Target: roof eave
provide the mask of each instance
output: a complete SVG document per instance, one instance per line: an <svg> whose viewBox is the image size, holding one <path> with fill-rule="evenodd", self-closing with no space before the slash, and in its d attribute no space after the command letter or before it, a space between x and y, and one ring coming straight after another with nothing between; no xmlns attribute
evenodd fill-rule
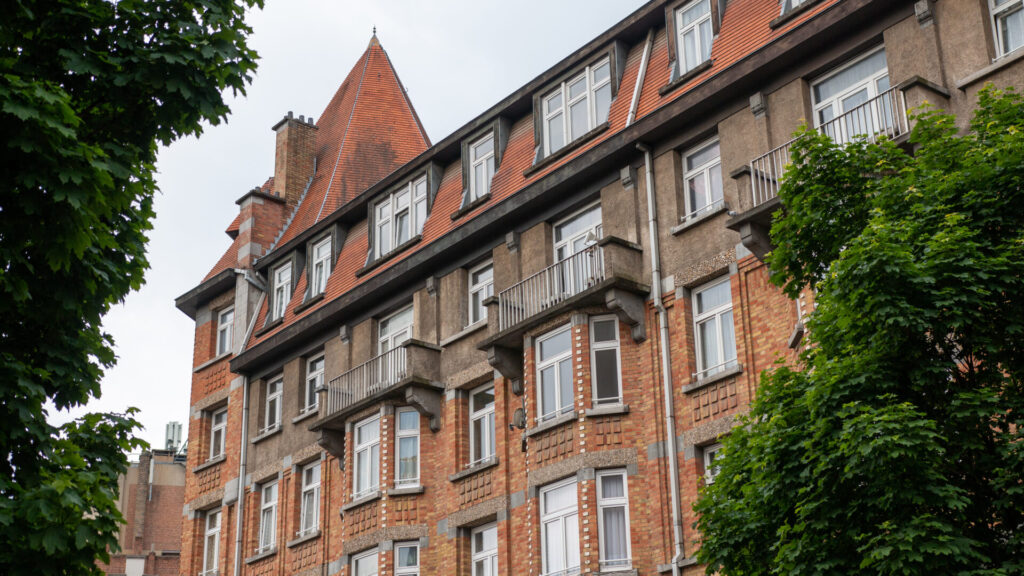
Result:
<svg viewBox="0 0 1024 576"><path fill-rule="evenodd" d="M235 271L232 267L224 270L185 293L175 298L175 306L193 320L195 320L198 309L202 304L233 287L235 283Z"/></svg>

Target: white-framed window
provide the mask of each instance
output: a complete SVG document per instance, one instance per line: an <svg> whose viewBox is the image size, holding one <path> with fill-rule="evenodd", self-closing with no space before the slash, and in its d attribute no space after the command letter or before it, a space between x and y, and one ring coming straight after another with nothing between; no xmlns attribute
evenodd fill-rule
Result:
<svg viewBox="0 0 1024 576"><path fill-rule="evenodd" d="M489 194L491 182L495 171L494 142L493 131L475 141L469 145L469 159L470 163L469 176L469 201L471 202Z"/></svg>
<svg viewBox="0 0 1024 576"><path fill-rule="evenodd" d="M472 530L471 535L472 547L471 551L472 571L472 576L498 576L497 524L493 523Z"/></svg>
<svg viewBox="0 0 1024 576"><path fill-rule="evenodd" d="M682 6L675 11L677 38L677 52L680 75L687 73L710 58L713 36L710 0L695 0Z"/></svg>
<svg viewBox="0 0 1024 576"><path fill-rule="evenodd" d="M211 459L224 455L226 434L227 418L227 409L223 408L214 412L211 417L211 435L209 457Z"/></svg>
<svg viewBox="0 0 1024 576"><path fill-rule="evenodd" d="M470 466L492 458L495 454L495 391L493 385L486 385L471 392L470 397Z"/></svg>
<svg viewBox="0 0 1024 576"><path fill-rule="evenodd" d="M420 474L420 414L413 407L404 407L396 410L395 414L396 422L396 441L397 463L395 467L395 487L412 486L419 486Z"/></svg>
<svg viewBox="0 0 1024 576"><path fill-rule="evenodd" d="M493 295L493 264L490 260L469 270L469 320L471 325L487 319L487 309L483 302Z"/></svg>
<svg viewBox="0 0 1024 576"><path fill-rule="evenodd" d="M717 462L721 454L722 444L716 443L703 448L704 477L707 484L713 484L715 479L720 471L720 466Z"/></svg>
<svg viewBox="0 0 1024 576"><path fill-rule="evenodd" d="M316 462L305 466L302 470L301 501L300 510L300 528L296 536L309 535L319 529L320 499L321 471L321 462Z"/></svg>
<svg viewBox="0 0 1024 576"><path fill-rule="evenodd" d="M223 310L218 313L217 346L217 356L228 353L231 349L232 344L233 322L233 306Z"/></svg>
<svg viewBox="0 0 1024 576"><path fill-rule="evenodd" d="M566 326L537 339L537 379L539 403L539 421L546 420L573 410L572 376L571 327Z"/></svg>
<svg viewBox="0 0 1024 576"><path fill-rule="evenodd" d="M354 556L352 560L352 576L377 576L378 572L378 553L376 549Z"/></svg>
<svg viewBox="0 0 1024 576"><path fill-rule="evenodd" d="M395 569L394 574L397 576L417 576L419 573L419 549L418 542L401 542L394 545L394 561Z"/></svg>
<svg viewBox="0 0 1024 576"><path fill-rule="evenodd" d="M264 426L260 433L268 432L280 428L281 422L283 379L279 377L272 380L268 381L266 390L265 411L265 419Z"/></svg>
<svg viewBox="0 0 1024 576"><path fill-rule="evenodd" d="M354 455L355 465L353 469L353 500L374 492L379 488L380 444L380 416L373 416L356 424L354 428L355 441L354 446Z"/></svg>
<svg viewBox="0 0 1024 576"><path fill-rule="evenodd" d="M602 218L601 207L599 203L587 207L555 223L554 227L554 257L556 262L561 261L595 244L602 237Z"/></svg>
<svg viewBox="0 0 1024 576"><path fill-rule="evenodd" d="M283 317L289 300L291 295L291 261L273 270L273 284L271 320L276 320Z"/></svg>
<svg viewBox="0 0 1024 576"><path fill-rule="evenodd" d="M410 305L381 319L378 324L378 353L382 354L395 348L411 338L414 320L413 307Z"/></svg>
<svg viewBox="0 0 1024 576"><path fill-rule="evenodd" d="M205 515L205 523L203 565L201 576L217 576L219 569L219 546L221 522L221 509L207 511Z"/></svg>
<svg viewBox="0 0 1024 576"><path fill-rule="evenodd" d="M307 361L305 384L303 402L303 408L299 411L303 414L317 410L318 405L318 400L317 389L323 384L324 374L325 357L321 355Z"/></svg>
<svg viewBox="0 0 1024 576"><path fill-rule="evenodd" d="M1024 0L989 0L998 52L999 56L1004 56L1024 46Z"/></svg>
<svg viewBox="0 0 1024 576"><path fill-rule="evenodd" d="M600 541L600 564L602 571L626 570L631 568L631 547L629 527L628 492L626 471L620 470L601 471L597 473L598 518Z"/></svg>
<svg viewBox="0 0 1024 576"><path fill-rule="evenodd" d="M575 478L543 488L540 493L541 511L542 575L577 574L580 566L577 484Z"/></svg>
<svg viewBox="0 0 1024 576"><path fill-rule="evenodd" d="M716 374L736 365L737 361L730 284L729 277L727 276L697 288L693 293L694 328L697 364L697 378L703 378Z"/></svg>
<svg viewBox="0 0 1024 576"><path fill-rule="evenodd" d="M621 364L618 320L615 315L590 318L590 330L593 401L595 405L622 403Z"/></svg>
<svg viewBox="0 0 1024 576"><path fill-rule="evenodd" d="M804 4L810 0L783 0L782 5L781 14L787 13Z"/></svg>
<svg viewBox="0 0 1024 576"><path fill-rule="evenodd" d="M877 106L868 106L855 112L854 110L887 91L890 87L885 50L881 48L859 57L812 83L812 97L814 109L814 124L839 143L848 142L856 136L874 133L884 127L892 126L891 105L884 102ZM847 113L851 113L844 120L833 121Z"/></svg>
<svg viewBox="0 0 1024 576"><path fill-rule="evenodd" d="M329 277L331 272L331 264L332 248L331 237L326 237L312 247L312 260L310 284L310 296L315 296L324 292Z"/></svg>
<svg viewBox="0 0 1024 576"><path fill-rule="evenodd" d="M606 57L587 67L577 75L564 82L541 98L543 123L542 124L544 151L545 156L552 154L600 125L607 120L611 102L611 72L610 59Z"/></svg>
<svg viewBox="0 0 1024 576"><path fill-rule="evenodd" d="M421 232L426 218L427 202L427 176L421 176L377 203L374 208L375 214L375 254L378 258L387 254Z"/></svg>
<svg viewBox="0 0 1024 576"><path fill-rule="evenodd" d="M685 206L686 214L680 219L684 221L697 218L706 213L711 212L723 206L724 201L719 142L715 139L689 150L683 157L685 200Z"/></svg>
<svg viewBox="0 0 1024 576"><path fill-rule="evenodd" d="M276 543L276 534L278 491L278 481L265 484L261 488L260 524L257 553L263 552L273 549Z"/></svg>

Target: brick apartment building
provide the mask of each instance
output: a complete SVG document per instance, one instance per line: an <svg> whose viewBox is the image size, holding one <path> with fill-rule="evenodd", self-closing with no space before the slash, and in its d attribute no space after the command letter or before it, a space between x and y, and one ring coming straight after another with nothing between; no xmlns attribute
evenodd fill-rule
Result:
<svg viewBox="0 0 1024 576"><path fill-rule="evenodd" d="M273 126L277 144L273 177L237 200L241 212L226 230L234 242L203 281L176 302L196 323L186 499L182 528L182 574L310 575L697 574L693 503L702 484L713 481L716 444L746 409L763 369L800 351L809 296L792 302L769 284L762 257L770 247L767 231L792 133L804 119L839 140L881 134L906 142L909 109L927 101L967 118L983 84L1024 86L1024 8L1021 0L653 0L436 144L429 140L383 48L375 37L317 120L289 114Z"/></svg>
<svg viewBox="0 0 1024 576"><path fill-rule="evenodd" d="M109 576L175 576L180 572L181 534L183 522L182 507L185 500L186 470L185 459L173 450L151 450L141 454L137 463L133 462L119 480L118 508L127 522L121 526L118 536L119 552L111 554L109 563L99 566Z"/></svg>

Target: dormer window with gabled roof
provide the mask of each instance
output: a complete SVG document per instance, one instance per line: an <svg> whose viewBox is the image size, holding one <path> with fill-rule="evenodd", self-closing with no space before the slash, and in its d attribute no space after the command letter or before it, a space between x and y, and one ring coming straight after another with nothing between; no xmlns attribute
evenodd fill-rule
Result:
<svg viewBox="0 0 1024 576"><path fill-rule="evenodd" d="M421 233L427 214L428 190L426 174L415 179L378 201L374 206L375 228L374 258L378 259L388 254Z"/></svg>
<svg viewBox="0 0 1024 576"><path fill-rule="evenodd" d="M309 296L312 297L323 293L326 287L327 281L331 273L332 255L332 238L328 236L313 245L310 252L311 261L310 268L310 287Z"/></svg>
<svg viewBox="0 0 1024 576"><path fill-rule="evenodd" d="M271 304L269 321L273 322L279 319L283 318L291 293L291 275L292 263L289 261L272 270L272 283Z"/></svg>

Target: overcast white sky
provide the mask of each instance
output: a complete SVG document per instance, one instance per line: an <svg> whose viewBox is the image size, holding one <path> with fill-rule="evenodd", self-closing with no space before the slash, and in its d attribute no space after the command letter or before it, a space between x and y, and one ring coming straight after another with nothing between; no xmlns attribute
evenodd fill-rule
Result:
<svg viewBox="0 0 1024 576"><path fill-rule="evenodd" d="M228 123L208 128L201 137L184 139L159 152L157 180L162 191L156 201L157 218L149 242L150 265L145 286L106 316L105 327L115 338L118 363L103 379L103 397L72 413L51 414L51 420L58 424L87 411L123 411L130 406L141 408L142 437L158 448L163 448L165 423L176 420L188 426L194 322L174 307L174 298L197 285L231 242L223 231L238 212L234 201L273 173L274 139L271 127L288 111L318 117L369 41L374 26L433 143L440 140L641 6L642 0L535 0L508 2L485 0L376 0L267 0L265 10L250 13L248 20L254 31L250 41L261 56L258 71L246 97L233 99Z"/></svg>

